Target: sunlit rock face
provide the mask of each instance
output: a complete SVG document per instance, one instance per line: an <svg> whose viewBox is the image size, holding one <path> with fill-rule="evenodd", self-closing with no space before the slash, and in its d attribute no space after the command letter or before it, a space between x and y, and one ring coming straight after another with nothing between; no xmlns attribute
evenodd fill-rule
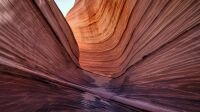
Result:
<svg viewBox="0 0 200 112"><path fill-rule="evenodd" d="M194 27L199 24L199 1L189 0L190 1L172 0L173 1L167 0L77 0L75 5L66 17L77 41L79 46L80 54L80 63L81 67L91 72L103 75L114 77L119 76L125 72L129 67L137 63L142 61L144 57L153 56L157 52L161 50L165 46L171 44L171 42L181 37L180 36L185 34L188 30L192 30L192 32L195 32ZM180 59L181 57L177 55L172 59ZM173 51L174 55L180 51ZM189 35L185 38L191 39ZM160 66L159 64L156 66Z"/></svg>
<svg viewBox="0 0 200 112"><path fill-rule="evenodd" d="M0 112L104 112L145 112L149 111L154 112L200 112L200 24L200 0L92 0L76 0L75 5L66 17L63 17L53 0L2 0L0 3L0 105Z"/></svg>

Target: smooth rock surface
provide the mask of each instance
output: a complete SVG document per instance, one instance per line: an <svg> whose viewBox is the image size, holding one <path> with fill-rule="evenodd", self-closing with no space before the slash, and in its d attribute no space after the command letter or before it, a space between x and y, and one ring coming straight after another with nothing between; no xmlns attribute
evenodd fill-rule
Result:
<svg viewBox="0 0 200 112"><path fill-rule="evenodd" d="M159 112L200 112L200 0L95 0L77 0L74 6L66 18L64 18L53 0L0 0L0 112L103 112L144 112L148 111Z"/></svg>
<svg viewBox="0 0 200 112"><path fill-rule="evenodd" d="M66 18L71 28L78 43L80 52L80 63L81 67L91 72L107 76L114 77L120 76L122 74L131 66L142 60L144 56L145 57L152 53L158 51L162 47L178 38L182 35L188 30L192 30L195 26L199 24L200 19L199 12L200 9L198 0L111 0L94 0L96 1L88 0L77 0L76 4L68 14Z"/></svg>

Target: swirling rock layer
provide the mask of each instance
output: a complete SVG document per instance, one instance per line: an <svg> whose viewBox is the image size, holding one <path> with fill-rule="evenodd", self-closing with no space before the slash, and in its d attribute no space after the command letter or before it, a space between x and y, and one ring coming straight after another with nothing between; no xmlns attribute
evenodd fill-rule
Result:
<svg viewBox="0 0 200 112"><path fill-rule="evenodd" d="M178 38L188 30L192 30L194 26L198 25L200 20L199 11L199 1L192 0L188 1L184 0L171 0L173 1L165 0L99 0L95 1L87 0L80 0L76 2L74 7L66 17L78 43L80 51L80 61L81 67L87 70L95 73L104 75L114 77L118 76L125 72L126 69L140 61L146 56L158 50L163 46L170 43Z"/></svg>
<svg viewBox="0 0 200 112"><path fill-rule="evenodd" d="M145 111L162 112L200 112L200 23L200 0L95 0L77 0L74 7L66 17L67 22L55 4L53 0L0 0L0 105L0 112L103 112L141 112Z"/></svg>

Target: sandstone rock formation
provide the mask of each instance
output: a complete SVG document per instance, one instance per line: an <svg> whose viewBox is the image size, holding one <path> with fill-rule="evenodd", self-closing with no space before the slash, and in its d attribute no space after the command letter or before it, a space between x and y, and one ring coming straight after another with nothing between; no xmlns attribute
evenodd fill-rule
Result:
<svg viewBox="0 0 200 112"><path fill-rule="evenodd" d="M200 112L200 100L200 0L97 0L76 0L75 5L65 19L57 7L53 0L2 0L0 3L0 105L0 112L7 112L91 112L139 112L143 111L166 112Z"/></svg>
<svg viewBox="0 0 200 112"><path fill-rule="evenodd" d="M76 2L75 7L71 11L66 17L71 27L79 46L80 54L80 63L83 68L92 72L104 75L113 77L118 76L125 72L127 68L142 60L146 56L147 56L153 52L155 52L163 46L169 43L182 35L187 31L191 29L196 26L199 22L199 5L198 1L189 0L191 1L171 0L173 1L165 0L107 0L98 0L94 1L90 0L80 0Z"/></svg>

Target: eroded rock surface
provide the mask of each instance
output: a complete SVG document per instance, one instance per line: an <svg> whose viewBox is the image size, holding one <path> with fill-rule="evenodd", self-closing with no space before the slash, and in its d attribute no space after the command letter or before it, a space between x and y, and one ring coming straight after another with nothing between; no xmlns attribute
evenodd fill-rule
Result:
<svg viewBox="0 0 200 112"><path fill-rule="evenodd" d="M0 3L0 105L0 112L103 112L141 112L145 111L164 112L200 112L200 23L200 0L95 0L76 0L75 5L68 15L64 18L55 4L53 0L2 0Z"/></svg>

